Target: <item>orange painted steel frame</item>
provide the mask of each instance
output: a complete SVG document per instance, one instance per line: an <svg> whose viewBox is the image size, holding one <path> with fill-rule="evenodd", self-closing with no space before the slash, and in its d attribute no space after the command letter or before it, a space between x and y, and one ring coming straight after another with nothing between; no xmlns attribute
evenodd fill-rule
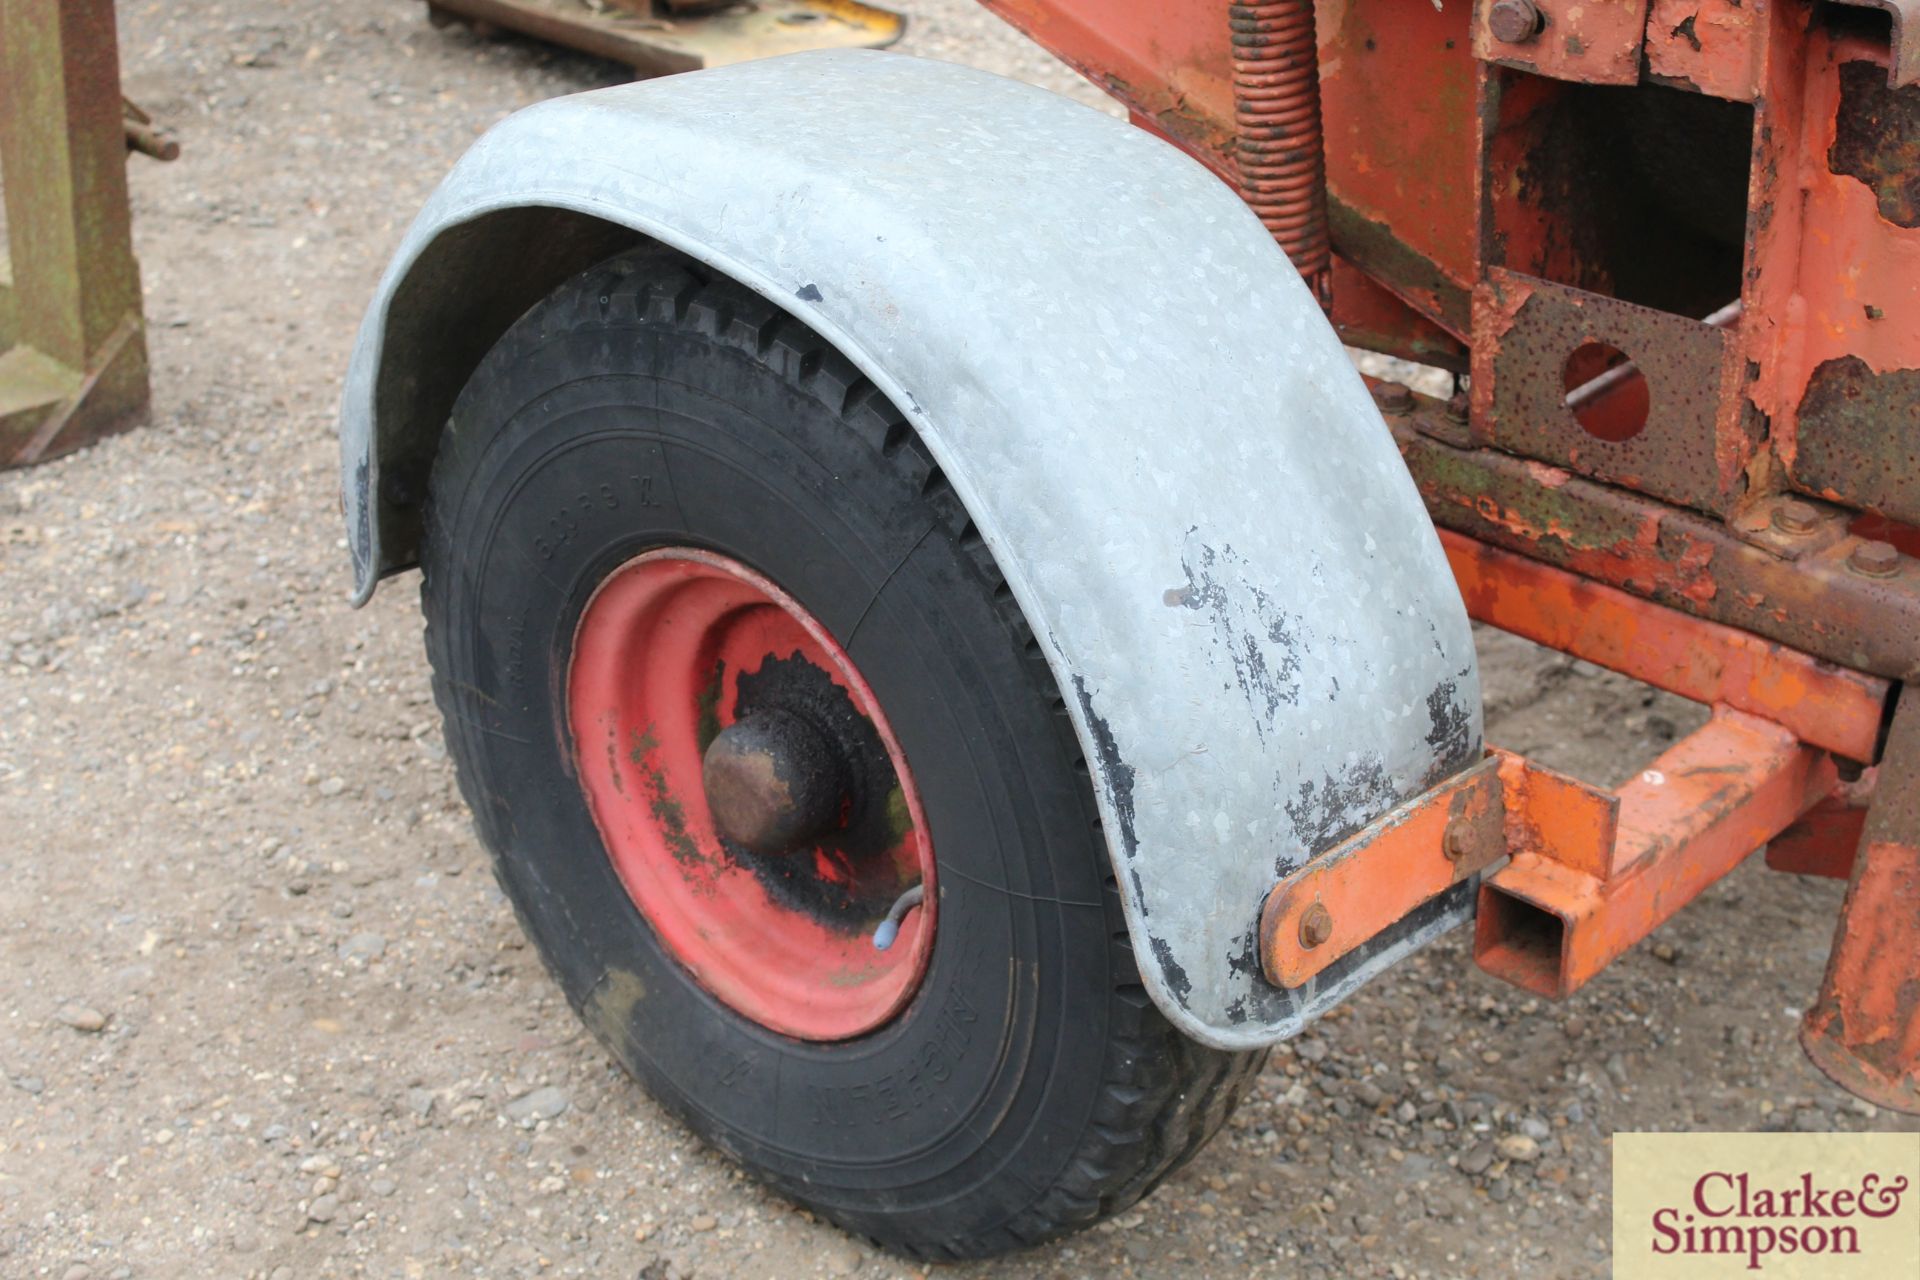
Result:
<svg viewBox="0 0 1920 1280"><path fill-rule="evenodd" d="M1461 775L1368 827L1273 889L1262 912L1262 960L1270 980L1294 987L1427 897L1508 855L1512 860L1482 884L1475 959L1486 970L1537 993L1561 997L1574 991L1760 846L1798 829L1796 848L1822 874L1853 853L1844 843L1865 786L1841 783L1834 758L1874 757L1891 693L1890 682L1835 666L1444 531L1442 537L1472 617L1715 707L1710 724L1676 744L1624 787L1610 793L1504 752L1498 753L1497 788L1485 787L1485 765ZM1327 938L1311 940L1300 927L1306 911L1317 904L1325 914ZM1489 810L1501 819L1497 848L1489 850L1484 827Z"/></svg>
<svg viewBox="0 0 1920 1280"><path fill-rule="evenodd" d="M1447 408L1397 391L1382 398L1475 617L1716 707L1712 722L1614 794L1502 757L1497 784L1509 864L1482 882L1481 963L1539 991L1569 991L1763 842L1775 867L1853 878L1825 988L1804 1029L1810 1054L1837 1081L1893 1106L1920 1107L1920 695L1902 691L1920 672L1920 338L1920 11L1920 0L1633 0L1598 6L1560 0L1490 0L1440 7L1397 0L981 0L1126 104L1135 121L1196 155L1282 230L1269 183L1250 181L1247 156L1284 152L1288 139L1261 105L1281 83L1309 151L1324 143L1324 191L1290 192L1286 227L1326 225L1332 248L1330 317L1348 342L1473 376ZM1478 783L1434 791L1311 864L1269 899L1262 961L1277 980L1303 980L1408 899L1459 874L1443 848L1455 803L1492 794ZM1303 22L1317 29L1317 67L1293 54Z"/></svg>

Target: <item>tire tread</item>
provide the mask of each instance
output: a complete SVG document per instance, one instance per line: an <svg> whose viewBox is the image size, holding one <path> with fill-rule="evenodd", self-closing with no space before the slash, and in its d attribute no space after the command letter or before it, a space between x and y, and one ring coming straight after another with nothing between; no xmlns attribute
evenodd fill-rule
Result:
<svg viewBox="0 0 1920 1280"><path fill-rule="evenodd" d="M582 320L630 313L649 325L679 325L737 350L819 402L923 500L970 564L1021 662L1033 695L1054 711L1054 723L1078 777L1088 771L1065 704L1040 647L991 552L944 473L899 409L847 359L810 328L754 292L655 245L595 265L535 307L541 333L550 333ZM1142 986L1111 874L1103 899L1112 938L1105 1067L1088 1124L1057 1176L1003 1224L962 1239L890 1239L877 1242L903 1255L927 1261L958 1261L1038 1245L1124 1211L1188 1161L1226 1121L1263 1066L1267 1053L1211 1050L1179 1033L1158 1010ZM467 732L450 710L456 705L436 640L447 625L436 609L434 537L422 552L423 602L435 694L453 736ZM465 442L449 437L436 464L427 499L430 528L435 508L459 502L447 456ZM456 768L462 793L483 827L484 800L463 767ZM1101 826L1090 787L1081 796L1092 828ZM452 751L457 766L466 753Z"/></svg>

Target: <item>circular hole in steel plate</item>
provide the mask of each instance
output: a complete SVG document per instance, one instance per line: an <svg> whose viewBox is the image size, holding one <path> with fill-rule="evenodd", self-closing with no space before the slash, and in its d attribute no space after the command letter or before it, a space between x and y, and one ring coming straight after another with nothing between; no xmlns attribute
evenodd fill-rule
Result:
<svg viewBox="0 0 1920 1280"><path fill-rule="evenodd" d="M1650 389L1643 373L1624 352L1605 342L1589 341L1576 348L1569 356L1563 369L1564 402L1579 424L1590 436L1616 444L1632 439L1644 430L1650 414Z"/></svg>

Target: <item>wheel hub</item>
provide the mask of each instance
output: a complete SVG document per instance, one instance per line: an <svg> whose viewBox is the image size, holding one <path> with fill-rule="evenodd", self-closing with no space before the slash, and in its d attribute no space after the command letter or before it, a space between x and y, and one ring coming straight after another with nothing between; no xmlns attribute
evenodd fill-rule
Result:
<svg viewBox="0 0 1920 1280"><path fill-rule="evenodd" d="M580 782L614 870L657 940L719 1001L770 1030L811 1041L845 1039L872 1031L897 1015L917 989L931 953L937 905L933 855L912 774L875 697L841 646L800 603L742 563L701 549L649 551L620 567L600 585L581 616L567 673L568 718ZM895 905L917 902L885 935L891 945L875 944Z"/></svg>
<svg viewBox="0 0 1920 1280"><path fill-rule="evenodd" d="M765 855L787 853L812 844L837 824L847 801L846 766L831 741L798 714L774 708L752 712L721 731L710 744L703 758L703 788L719 835Z"/></svg>

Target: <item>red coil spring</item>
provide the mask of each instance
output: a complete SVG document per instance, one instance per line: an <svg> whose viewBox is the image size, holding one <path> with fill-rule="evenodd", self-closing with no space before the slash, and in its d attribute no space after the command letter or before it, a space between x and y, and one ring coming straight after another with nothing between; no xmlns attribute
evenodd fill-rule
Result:
<svg viewBox="0 0 1920 1280"><path fill-rule="evenodd" d="M1236 114L1236 164L1241 194L1267 227L1324 306L1329 305L1331 293L1331 253L1327 214L1324 149L1313 0L1267 0L1229 5Z"/></svg>

